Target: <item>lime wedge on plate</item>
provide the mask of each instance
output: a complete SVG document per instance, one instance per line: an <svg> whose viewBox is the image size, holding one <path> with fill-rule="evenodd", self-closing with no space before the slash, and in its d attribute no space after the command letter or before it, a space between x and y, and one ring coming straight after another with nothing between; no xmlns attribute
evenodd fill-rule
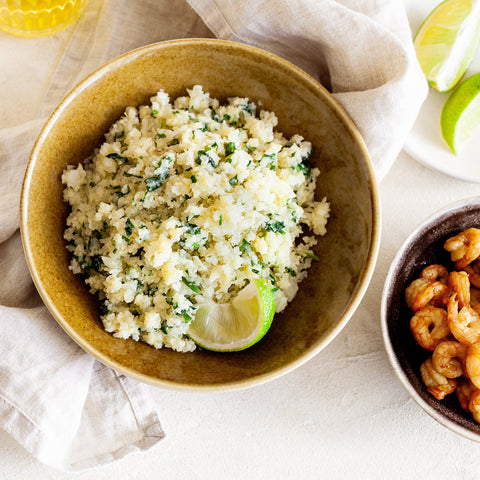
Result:
<svg viewBox="0 0 480 480"><path fill-rule="evenodd" d="M201 304L198 309L196 315L189 328L188 335L198 345L208 350L220 352L230 352L243 350L258 342L266 333L271 325L275 311L275 302L271 286L268 282L262 279L255 279L248 284L230 303L226 304L213 303Z"/></svg>
<svg viewBox="0 0 480 480"><path fill-rule="evenodd" d="M480 41L480 2L476 0L446 0L436 7L428 16L419 29L413 40L418 61L431 87L441 92L450 91L462 78L469 66L474 56Z"/></svg>
<svg viewBox="0 0 480 480"><path fill-rule="evenodd" d="M443 106L440 120L442 133L445 140L456 155L461 148L473 134L476 129L480 126L480 73L476 73L464 81L452 92Z"/></svg>

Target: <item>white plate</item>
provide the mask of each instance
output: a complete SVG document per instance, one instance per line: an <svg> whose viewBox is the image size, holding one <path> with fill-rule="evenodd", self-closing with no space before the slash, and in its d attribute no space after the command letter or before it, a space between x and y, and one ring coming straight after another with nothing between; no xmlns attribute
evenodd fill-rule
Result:
<svg viewBox="0 0 480 480"><path fill-rule="evenodd" d="M437 92L429 88L429 94L421 108L419 115L410 133L404 146L405 151L422 164L456 178L466 181L480 183L480 133L477 133L457 156L452 153L442 136L440 126L440 118L442 107L449 94ZM441 0L403 0L414 36L423 21L433 8L439 4ZM464 78L480 71L480 50L479 50Z"/></svg>

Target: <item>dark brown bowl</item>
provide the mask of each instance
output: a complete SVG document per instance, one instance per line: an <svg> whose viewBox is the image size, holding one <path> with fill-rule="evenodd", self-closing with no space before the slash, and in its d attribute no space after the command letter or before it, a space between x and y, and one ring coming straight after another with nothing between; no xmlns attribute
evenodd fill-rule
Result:
<svg viewBox="0 0 480 480"><path fill-rule="evenodd" d="M99 360L120 372L151 384L182 389L202 389L217 390L245 387L272 379L297 367L323 349L347 323L361 300L371 277L377 256L380 232L378 192L369 156L362 139L350 118L329 93L316 81L289 62L259 49L236 43L209 39L191 39L166 42L144 47L119 57L93 73L69 93L49 119L33 149L24 182L21 211L22 237L29 267L38 290L51 313L72 339ZM158 350L144 343L114 338L102 328L97 303L80 279L68 270L69 259L62 236L67 209L62 199L61 173L67 165L80 163L101 141L108 128L123 112L126 106L143 104L161 88L173 98L186 93L186 89L199 84L214 97L223 100L231 96L247 97L278 114L278 129L288 135L299 133L314 144L313 163L321 169L317 198L328 197L332 213L327 226L328 233L320 239L315 253L321 258L310 271L295 299L283 313L275 317L273 325L261 342L242 352L227 354L212 353L198 349L192 353L178 353L166 348Z"/></svg>
<svg viewBox="0 0 480 480"><path fill-rule="evenodd" d="M381 308L381 317L383 336L388 356L396 374L403 385L416 402L429 414L444 426L457 433L475 441L480 441L480 424L474 421L471 415L462 409L455 394L447 395L444 400L437 400L428 392L420 376L420 365L432 354L416 344L409 327L412 314L405 302L405 289L420 273L425 266L434 263L440 263L453 270L449 254L443 247L445 240L470 227L480 228L480 197L474 197L454 203L435 213L413 231L401 246L394 259L387 275L383 292Z"/></svg>

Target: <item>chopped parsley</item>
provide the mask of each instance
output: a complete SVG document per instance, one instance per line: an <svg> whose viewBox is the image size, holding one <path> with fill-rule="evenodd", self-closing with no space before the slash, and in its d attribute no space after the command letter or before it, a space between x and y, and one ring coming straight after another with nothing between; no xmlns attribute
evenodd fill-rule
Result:
<svg viewBox="0 0 480 480"><path fill-rule="evenodd" d="M187 227L186 233L190 235L196 235L201 233L201 229L198 225L191 223L186 223L186 227Z"/></svg>
<svg viewBox="0 0 480 480"><path fill-rule="evenodd" d="M218 115L211 105L209 108L211 112L211 116L214 121L219 122L220 122L220 119Z"/></svg>
<svg viewBox="0 0 480 480"><path fill-rule="evenodd" d="M251 104L244 104L246 105L242 105L241 108L252 116L253 116L253 113Z"/></svg>
<svg viewBox="0 0 480 480"><path fill-rule="evenodd" d="M147 192L151 192L157 189L161 186L162 186L168 177L168 171L165 172L156 176L153 176L145 179L145 181L147 188Z"/></svg>
<svg viewBox="0 0 480 480"><path fill-rule="evenodd" d="M294 269L289 267L285 267L285 271L289 273L292 277L296 277L296 273Z"/></svg>
<svg viewBox="0 0 480 480"><path fill-rule="evenodd" d="M125 232L128 237L130 237L133 232L134 226L130 219L131 218L127 218L125 225Z"/></svg>
<svg viewBox="0 0 480 480"><path fill-rule="evenodd" d="M285 225L284 221L274 220L272 214L268 214L269 220L265 223L264 227L266 231L269 231L275 233L285 234Z"/></svg>
<svg viewBox="0 0 480 480"><path fill-rule="evenodd" d="M236 149L236 146L234 142L229 142L225 144L225 155L228 156L234 153Z"/></svg>
<svg viewBox="0 0 480 480"><path fill-rule="evenodd" d="M307 251L306 254L306 256L316 261L320 261L319 257L312 252L311 251Z"/></svg>
<svg viewBox="0 0 480 480"><path fill-rule="evenodd" d="M239 246L240 251L243 252L247 251L247 250L251 249L251 243L245 239L243 239L241 244Z"/></svg>
<svg viewBox="0 0 480 480"><path fill-rule="evenodd" d="M182 282L193 291L196 293L198 293L200 292L200 288L193 282L191 282L187 279L184 277L182 277Z"/></svg>
<svg viewBox="0 0 480 480"><path fill-rule="evenodd" d="M106 155L107 159L108 158L114 159L121 162L128 162L128 158L120 155L121 154L115 153L111 153Z"/></svg>
<svg viewBox="0 0 480 480"><path fill-rule="evenodd" d="M217 165L214 159L209 155L208 154L206 149L204 150L199 150L196 157L195 161L197 165L202 165L203 163L207 163L211 165L214 169Z"/></svg>

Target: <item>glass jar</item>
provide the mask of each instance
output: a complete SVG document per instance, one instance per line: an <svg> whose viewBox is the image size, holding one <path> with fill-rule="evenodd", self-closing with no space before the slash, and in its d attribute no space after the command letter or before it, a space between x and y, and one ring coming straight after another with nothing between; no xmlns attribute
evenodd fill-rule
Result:
<svg viewBox="0 0 480 480"><path fill-rule="evenodd" d="M80 17L87 5L88 0L0 0L0 29L6 32L23 37L39 37L53 34L67 27Z"/></svg>

